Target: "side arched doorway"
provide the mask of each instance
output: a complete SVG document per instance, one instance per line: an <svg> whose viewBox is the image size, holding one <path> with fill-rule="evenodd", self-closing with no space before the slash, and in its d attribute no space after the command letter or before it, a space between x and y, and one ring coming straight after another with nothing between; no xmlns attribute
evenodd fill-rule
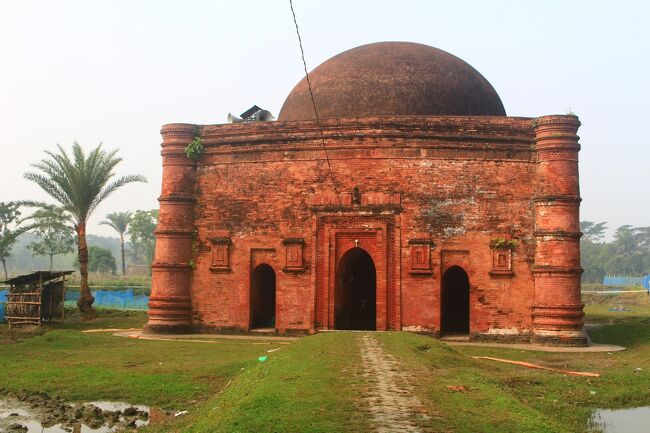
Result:
<svg viewBox="0 0 650 433"><path fill-rule="evenodd" d="M360 330L376 330L376 270L374 262L369 254L361 248L356 247L347 251L340 259L337 267L336 276L335 307L335 329Z"/></svg>
<svg viewBox="0 0 650 433"><path fill-rule="evenodd" d="M464 269L458 266L451 266L444 274L442 280L441 319L441 332L443 335L456 334L469 334L469 326L470 288L468 276Z"/></svg>
<svg viewBox="0 0 650 433"><path fill-rule="evenodd" d="M276 276L272 267L267 264L261 264L254 269L251 276L250 303L250 328L275 328L276 292Z"/></svg>

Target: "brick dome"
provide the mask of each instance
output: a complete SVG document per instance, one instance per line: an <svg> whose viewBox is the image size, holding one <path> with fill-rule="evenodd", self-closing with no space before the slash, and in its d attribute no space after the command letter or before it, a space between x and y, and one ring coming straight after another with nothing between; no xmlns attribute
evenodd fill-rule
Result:
<svg viewBox="0 0 650 433"><path fill-rule="evenodd" d="M357 47L339 54L324 62L310 73L310 80L320 118L389 116L396 115L445 115L506 116L505 110L497 93L488 81L469 64L447 52L426 45L406 42L380 42ZM315 119L306 79L302 79L294 88L285 101L277 119L282 121Z"/></svg>

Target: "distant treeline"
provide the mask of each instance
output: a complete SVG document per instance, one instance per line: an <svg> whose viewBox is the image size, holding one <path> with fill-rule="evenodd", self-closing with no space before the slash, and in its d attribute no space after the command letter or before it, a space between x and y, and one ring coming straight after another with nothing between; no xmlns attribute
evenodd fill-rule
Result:
<svg viewBox="0 0 650 433"><path fill-rule="evenodd" d="M62 210L51 206L34 211L32 215L21 219L21 204L15 202L5 203L0 201L0 262L7 277L39 270L76 270L80 268L77 247L77 236L69 221L61 217ZM109 213L101 224L110 226L119 234L120 238L102 236L87 234L88 255L87 263L88 271L97 274L120 274L124 277L128 266L133 265L147 269L152 261L155 245L154 231L157 223L157 210L137 210L133 212L128 211Z"/></svg>
<svg viewBox="0 0 650 433"><path fill-rule="evenodd" d="M634 227L630 225L625 225L617 228L612 242L605 242L604 238L607 227L607 222L596 223L588 221L584 221L579 224L583 235L581 242L581 262L585 271L581 281L591 283L601 283L606 275L633 276L641 276L650 272L650 227Z"/></svg>
<svg viewBox="0 0 650 433"><path fill-rule="evenodd" d="M45 256L34 255L32 250L28 246L38 240L38 236L30 232L26 232L17 238L17 242L13 248L12 253L7 260L7 268L10 275L17 275L27 273L36 270L49 270L49 257ZM87 241L88 245L104 248L110 250L113 256L117 258L120 256L120 242L118 238L87 234ZM67 270L78 269L77 256L76 251L68 254L54 256L54 270Z"/></svg>

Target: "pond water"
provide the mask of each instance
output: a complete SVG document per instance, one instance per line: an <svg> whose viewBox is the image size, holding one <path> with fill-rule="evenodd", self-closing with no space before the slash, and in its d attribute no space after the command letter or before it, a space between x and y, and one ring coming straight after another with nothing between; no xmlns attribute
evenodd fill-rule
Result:
<svg viewBox="0 0 650 433"><path fill-rule="evenodd" d="M47 409L36 407L14 398L3 396L0 400L0 432L22 432L26 430L11 429L12 425L18 424L27 428L27 432L32 433L111 433L124 426L125 417L122 413L119 418L110 423L106 420L98 425L89 426L82 420L77 420L73 423L50 422L42 423L43 419L48 417ZM162 411L140 405L132 405L128 403L120 402L96 401L75 405L75 407L95 407L105 411L119 411L123 413L126 409L141 411L141 416L129 418L137 428L149 424L150 420L155 423L166 416ZM146 412L146 419L142 419L142 412Z"/></svg>
<svg viewBox="0 0 650 433"><path fill-rule="evenodd" d="M588 423L589 432L616 433L648 433L650 430L650 406L633 408L613 410L605 409L595 409Z"/></svg>

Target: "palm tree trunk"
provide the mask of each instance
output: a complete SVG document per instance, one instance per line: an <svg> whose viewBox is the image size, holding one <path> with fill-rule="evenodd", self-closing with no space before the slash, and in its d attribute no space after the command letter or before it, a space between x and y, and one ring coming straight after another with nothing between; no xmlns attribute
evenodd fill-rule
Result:
<svg viewBox="0 0 650 433"><path fill-rule="evenodd" d="M4 258L0 261L2 261L2 263L4 271L4 279L5 281L8 280L8 274L6 266L6 261Z"/></svg>
<svg viewBox="0 0 650 433"><path fill-rule="evenodd" d="M53 254L49 254L50 258L50 272L52 272L53 268Z"/></svg>
<svg viewBox="0 0 650 433"><path fill-rule="evenodd" d="M85 223L81 223L77 226L78 244L78 254L81 278L80 283L80 296L77 304L80 310L84 315L85 319L90 320L96 318L96 312L92 305L94 301L94 298L89 290L88 281L88 249L86 239L86 227Z"/></svg>
<svg viewBox="0 0 650 433"><path fill-rule="evenodd" d="M122 271L122 275L125 276L126 274L125 257L124 238L124 233L120 233L120 241L121 251Z"/></svg>

